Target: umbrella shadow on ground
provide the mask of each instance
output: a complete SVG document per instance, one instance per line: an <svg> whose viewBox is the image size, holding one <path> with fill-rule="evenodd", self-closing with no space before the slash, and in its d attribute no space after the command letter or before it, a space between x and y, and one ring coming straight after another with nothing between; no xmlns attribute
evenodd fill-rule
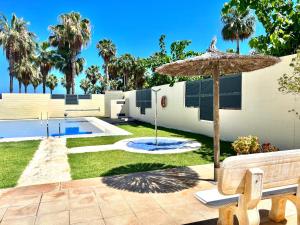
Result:
<svg viewBox="0 0 300 225"><path fill-rule="evenodd" d="M187 189L193 187L197 185L200 179L197 172L187 167L181 167L179 168L171 168L163 170L143 172L134 173L122 175L111 176L102 178L102 182L108 186L117 189L122 190L126 190L131 192L146 193L170 193L179 191ZM141 163L139 164L134 164L122 166L126 168L118 167L111 170L119 170L123 171L126 169L129 171L135 170L138 167L142 167L143 169L157 167L155 168L164 167L162 168L171 167L175 166L153 163L155 164L147 163ZM110 171L107 173L114 173L114 171Z"/></svg>

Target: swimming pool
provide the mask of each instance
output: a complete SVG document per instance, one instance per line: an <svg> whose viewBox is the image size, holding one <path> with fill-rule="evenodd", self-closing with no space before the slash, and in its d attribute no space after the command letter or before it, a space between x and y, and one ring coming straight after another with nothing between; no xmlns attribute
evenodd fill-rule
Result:
<svg viewBox="0 0 300 225"><path fill-rule="evenodd" d="M71 137L103 136L106 135L128 135L129 133L117 127L107 123L99 119L91 117L80 117L82 118L52 119L48 119L48 124L49 136L56 137L60 136ZM39 139L47 136L47 120L12 120L6 121L2 120L0 123L0 141L8 141L12 139L19 140L35 139Z"/></svg>

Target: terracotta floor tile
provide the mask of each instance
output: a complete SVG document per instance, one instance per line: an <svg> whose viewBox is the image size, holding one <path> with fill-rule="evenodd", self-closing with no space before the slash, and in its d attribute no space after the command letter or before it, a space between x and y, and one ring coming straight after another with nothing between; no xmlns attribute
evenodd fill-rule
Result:
<svg viewBox="0 0 300 225"><path fill-rule="evenodd" d="M213 219L218 217L218 210L205 207L204 207L199 203L191 203L193 204L177 205L178 204L171 206L165 207L163 208L169 216L170 215L178 224L187 224L192 223L196 221L200 221L209 219Z"/></svg>
<svg viewBox="0 0 300 225"><path fill-rule="evenodd" d="M28 195L39 194L48 192L58 190L60 185L58 184L60 183L54 183L50 184L45 184L28 186L24 187L20 187L14 188L8 191L1 196L11 196L15 197L19 195Z"/></svg>
<svg viewBox="0 0 300 225"><path fill-rule="evenodd" d="M149 211L151 210L160 209L160 207L159 205L151 196L147 195L138 195L140 196L125 197L126 200L131 209L135 212Z"/></svg>
<svg viewBox="0 0 300 225"><path fill-rule="evenodd" d="M177 193L170 193L166 194L152 194L152 196L157 202L161 207L171 206L175 204L187 204L189 203L187 199L184 198Z"/></svg>
<svg viewBox="0 0 300 225"><path fill-rule="evenodd" d="M58 201L60 200L64 201L68 200L68 190L64 190L62 191L54 191L43 194L41 201L42 202L54 201Z"/></svg>
<svg viewBox="0 0 300 225"><path fill-rule="evenodd" d="M7 210L7 208L0 208L0 221L1 221L4 215Z"/></svg>
<svg viewBox="0 0 300 225"><path fill-rule="evenodd" d="M33 204L39 204L39 203L41 199L41 194L34 194L32 195L27 195L17 196L13 199L13 203L10 205L15 206L19 206Z"/></svg>
<svg viewBox="0 0 300 225"><path fill-rule="evenodd" d="M90 187L83 187L79 188L75 188L69 189L69 194L70 198L77 198L84 195L94 195L94 189Z"/></svg>
<svg viewBox="0 0 300 225"><path fill-rule="evenodd" d="M194 196L197 191L215 188L214 184L205 179L212 179L213 171L213 165L205 165L199 166L189 167L193 170L198 172L200 177L199 181L195 182L195 186L177 192L167 193L140 193L121 190L110 187L103 183L101 178L86 179L67 182L52 184L37 185L0 190L0 222L2 216L3 218L1 225L70 225L110 225L133 225L137 224L152 225L173 225L188 224L215 225L218 217L218 210L209 208L201 204ZM287 208L287 221L280 223L273 223L267 218L268 212L271 207L270 200L266 200L261 202L259 206L261 215L261 225L293 225L297 224L297 218L295 215L295 208L292 204L288 203ZM174 173L181 172L174 169Z"/></svg>
<svg viewBox="0 0 300 225"><path fill-rule="evenodd" d="M95 207L95 206L93 207L87 207L74 209L70 211L70 223L72 224L83 223L87 223L92 220L100 220L102 217L99 207Z"/></svg>
<svg viewBox="0 0 300 225"><path fill-rule="evenodd" d="M90 220L85 222L73 224L70 225L105 225L105 223L103 219L98 219L100 220Z"/></svg>
<svg viewBox="0 0 300 225"><path fill-rule="evenodd" d="M76 208L80 208L92 206L97 206L98 204L96 198L94 194L85 194L81 196L79 196L76 198L70 199L70 208L72 209Z"/></svg>
<svg viewBox="0 0 300 225"><path fill-rule="evenodd" d="M160 209L153 210L149 211L145 211L136 213L137 217L142 225L176 225L176 222L174 221L172 217L171 217L162 210Z"/></svg>
<svg viewBox="0 0 300 225"><path fill-rule="evenodd" d="M96 186L100 186L104 185L101 180L101 178L91 178L87 179L76 180L64 182L61 183L61 189L67 189L72 188L85 187Z"/></svg>
<svg viewBox="0 0 300 225"><path fill-rule="evenodd" d="M35 225L69 225L69 211L63 211L63 212L47 214L44 214L40 215L37 217Z"/></svg>
<svg viewBox="0 0 300 225"><path fill-rule="evenodd" d="M38 215L42 214L46 214L51 213L64 211L69 210L69 202L67 201L54 201L50 202L42 202L39 207L38 214Z"/></svg>
<svg viewBox="0 0 300 225"><path fill-rule="evenodd" d="M30 204L32 205L22 206L17 206L8 208L5 214L4 215L4 220L11 219L15 219L23 217L28 217L37 215L36 214L38 209L38 205L36 204Z"/></svg>
<svg viewBox="0 0 300 225"><path fill-rule="evenodd" d="M141 224L138 220L136 216L132 213L131 214L127 214L122 216L118 216L105 219L104 220L106 225L139 225Z"/></svg>
<svg viewBox="0 0 300 225"><path fill-rule="evenodd" d="M98 188L94 190L99 201L111 202L115 202L124 201L124 198L122 194L118 191L114 189L108 188Z"/></svg>
<svg viewBox="0 0 300 225"><path fill-rule="evenodd" d="M117 216L119 216L132 213L132 212L129 206L125 201L120 201L122 202L107 203L103 203L105 202L100 203L100 207L101 211L103 217L106 218Z"/></svg>
<svg viewBox="0 0 300 225"><path fill-rule="evenodd" d="M7 207L11 206L13 202L13 198L9 196L5 197L1 197L0 200L0 205L3 209L3 207Z"/></svg>
<svg viewBox="0 0 300 225"><path fill-rule="evenodd" d="M1 222L1 225L33 225L35 221L35 217L23 217L25 218L17 219L13 219L5 220Z"/></svg>

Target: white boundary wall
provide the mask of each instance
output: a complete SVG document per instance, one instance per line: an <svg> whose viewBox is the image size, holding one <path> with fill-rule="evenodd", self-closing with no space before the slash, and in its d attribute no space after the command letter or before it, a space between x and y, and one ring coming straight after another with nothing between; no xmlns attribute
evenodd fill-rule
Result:
<svg viewBox="0 0 300 225"><path fill-rule="evenodd" d="M2 94L2 99L0 99L0 120L15 119L35 119L40 118L42 113L44 119L46 119L46 115L53 118L58 117L64 117L65 111L68 115L68 117L79 117L100 116L104 116L109 117L111 108L110 104L111 100L121 99L124 95L122 91L109 91L104 94L93 94L91 99L78 99L79 105L66 105L64 99L51 99L51 94L12 94L6 93Z"/></svg>
<svg viewBox="0 0 300 225"><path fill-rule="evenodd" d="M242 78L242 110L220 110L221 136L223 140L233 141L239 136L250 135L257 135L261 142L270 142L282 149L300 148L300 120L295 113L300 111L300 96L284 95L278 91L278 79L282 74L292 72L292 68L289 65L294 55L282 57L282 62L268 68L248 73L243 73ZM158 124L161 126L183 130L199 133L213 137L213 122L209 121L199 121L199 109L195 108L185 108L185 82L180 82L171 87L167 85L160 86L161 90L158 94ZM152 91L152 109L146 109L146 115L140 115L140 109L136 108L135 91L130 91L125 93L125 97L129 99L129 115L134 118L143 121L154 123L154 113L155 107L154 103L155 97ZM167 107L163 109L160 105L160 100L163 95L167 96ZM287 112L294 108L296 112Z"/></svg>

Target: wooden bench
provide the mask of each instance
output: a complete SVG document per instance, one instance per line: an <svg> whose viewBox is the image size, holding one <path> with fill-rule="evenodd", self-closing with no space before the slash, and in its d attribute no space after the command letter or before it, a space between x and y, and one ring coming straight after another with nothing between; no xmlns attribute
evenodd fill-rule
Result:
<svg viewBox="0 0 300 225"><path fill-rule="evenodd" d="M219 175L218 184L218 189L201 191L196 194L196 198L209 207L215 208L219 208L219 216L218 225L233 225L233 216L236 215L240 225L259 225L260 221L259 213L257 207L260 200L265 199L272 199L272 207L269 214L270 219L276 222L282 222L285 218L285 208L287 199L293 202L297 210L297 224L300 225L300 190L299 185L300 179L300 150L290 150L288 151L281 151L277 152L235 156L225 159L222 164Z"/></svg>

